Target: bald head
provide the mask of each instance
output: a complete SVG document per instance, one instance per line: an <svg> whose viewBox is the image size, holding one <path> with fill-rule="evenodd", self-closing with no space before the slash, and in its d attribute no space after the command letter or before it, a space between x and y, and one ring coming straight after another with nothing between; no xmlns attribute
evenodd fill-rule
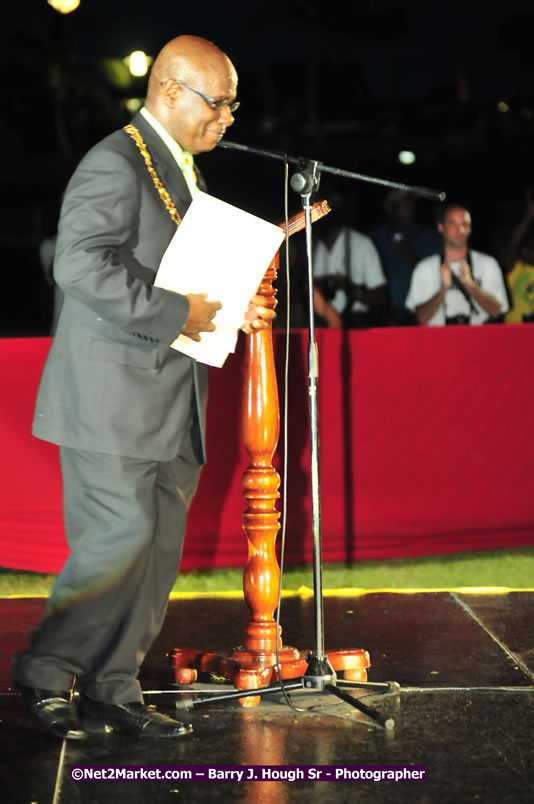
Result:
<svg viewBox="0 0 534 804"><path fill-rule="evenodd" d="M214 44L200 37L185 35L175 38L165 45L156 58L149 78L146 107L185 149L194 153L213 149L228 127L234 122L227 104L214 110L202 95L209 98L230 103L235 100L237 88L237 74L231 60Z"/></svg>
<svg viewBox="0 0 534 804"><path fill-rule="evenodd" d="M205 74L233 68L229 59L216 45L200 37L183 35L175 38L165 45L158 55L152 67L148 88L147 102L158 96L160 83L169 77L178 78L188 83L196 78Z"/></svg>

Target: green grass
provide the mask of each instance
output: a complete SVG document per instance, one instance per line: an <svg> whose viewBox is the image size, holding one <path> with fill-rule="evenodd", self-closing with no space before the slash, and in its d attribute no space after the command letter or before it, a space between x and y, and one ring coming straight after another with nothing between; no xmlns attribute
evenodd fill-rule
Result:
<svg viewBox="0 0 534 804"><path fill-rule="evenodd" d="M534 547L503 550L468 552L418 558L396 559L358 562L349 567L339 563L327 563L323 569L323 586L324 590L344 588L381 589L423 588L427 589L467 587L487 587L534 588ZM242 590L242 569L204 570L180 574L172 591L186 593L208 593ZM56 576L0 568L0 596L13 595L35 596L48 594ZM286 567L283 588L288 591L297 590L302 586L313 587L313 575L311 566L299 567Z"/></svg>

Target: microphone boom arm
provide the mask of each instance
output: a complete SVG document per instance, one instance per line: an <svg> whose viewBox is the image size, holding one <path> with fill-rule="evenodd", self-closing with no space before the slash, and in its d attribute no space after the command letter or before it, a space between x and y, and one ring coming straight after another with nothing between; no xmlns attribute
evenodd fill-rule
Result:
<svg viewBox="0 0 534 804"><path fill-rule="evenodd" d="M296 164L301 171L303 165L314 164L316 171L330 173L334 175L380 185L410 193L414 195L431 199L437 201L444 201L446 197L446 192L423 187L414 186L349 171L334 167L323 165L322 163L297 157L292 157L283 152L261 149L225 140L221 140L217 146L223 148L234 149L290 163Z"/></svg>

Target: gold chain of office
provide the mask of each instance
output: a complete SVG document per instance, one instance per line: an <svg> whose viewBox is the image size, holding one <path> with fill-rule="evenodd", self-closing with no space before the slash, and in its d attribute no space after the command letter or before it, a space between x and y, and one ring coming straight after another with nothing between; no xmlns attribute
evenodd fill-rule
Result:
<svg viewBox="0 0 534 804"><path fill-rule="evenodd" d="M145 143L141 135L136 127L130 124L123 128L132 138L139 149L144 160L148 171L152 178L155 187L160 197L174 222L178 226L181 224L182 220L168 192L161 181L152 163L152 159Z"/></svg>

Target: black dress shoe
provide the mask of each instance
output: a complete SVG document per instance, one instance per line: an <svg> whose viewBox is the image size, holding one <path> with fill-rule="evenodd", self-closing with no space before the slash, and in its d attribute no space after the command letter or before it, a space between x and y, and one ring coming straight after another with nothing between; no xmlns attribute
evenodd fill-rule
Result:
<svg viewBox="0 0 534 804"><path fill-rule="evenodd" d="M80 725L69 699L69 692L54 691L29 687L14 681L12 685L14 689L22 698L29 716L43 729L61 738L72 739L84 739L88 736Z"/></svg>
<svg viewBox="0 0 534 804"><path fill-rule="evenodd" d="M115 731L140 737L161 738L171 738L183 736L192 732L192 727L165 715L139 702L133 702L122 704L113 704L95 701L82 695L78 709L78 713L81 722L86 730L91 732L98 731L102 732Z"/></svg>

